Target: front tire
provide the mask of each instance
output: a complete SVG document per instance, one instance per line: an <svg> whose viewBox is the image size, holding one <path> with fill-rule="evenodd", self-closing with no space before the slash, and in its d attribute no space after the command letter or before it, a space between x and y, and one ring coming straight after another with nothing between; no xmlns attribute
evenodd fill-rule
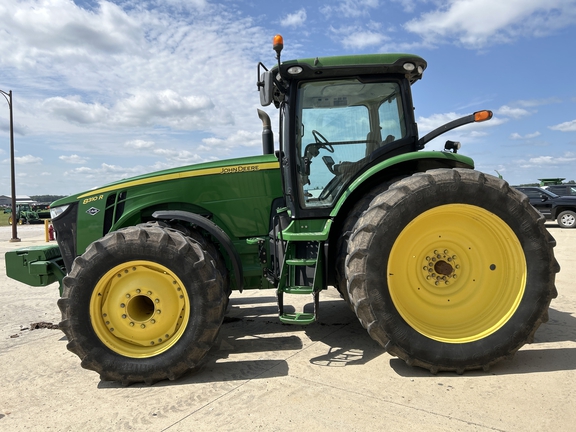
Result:
<svg viewBox="0 0 576 432"><path fill-rule="evenodd" d="M82 359L82 367L98 372L102 380L120 381L125 385L136 382L152 383L164 379L174 380L189 370L199 368L216 338L224 316L227 297L221 275L214 262L197 242L175 230L156 227L136 226L113 232L90 245L84 254L76 259L69 275L64 278L63 296L58 302L62 315L60 326L68 338L67 348Z"/></svg>
<svg viewBox="0 0 576 432"><path fill-rule="evenodd" d="M557 220L558 225L562 228L575 228L576 226L576 212L568 210L562 212L558 215Z"/></svg>
<svg viewBox="0 0 576 432"><path fill-rule="evenodd" d="M521 346L532 341L534 333L541 323L547 321L550 301L556 296L554 280L559 267L553 255L554 240L544 228L544 219L529 205L529 201L501 180L472 170L460 169L440 169L414 175L397 183L374 199L368 209L356 224L350 241L346 266L349 296L358 317L371 336L391 353L411 365L423 367L435 373L442 370L462 373L466 370L482 368L486 370L494 363L515 353Z"/></svg>

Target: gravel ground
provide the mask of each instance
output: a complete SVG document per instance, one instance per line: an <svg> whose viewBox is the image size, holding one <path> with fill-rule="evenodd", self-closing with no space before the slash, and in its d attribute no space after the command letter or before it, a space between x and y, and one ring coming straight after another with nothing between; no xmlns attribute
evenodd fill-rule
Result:
<svg viewBox="0 0 576 432"><path fill-rule="evenodd" d="M488 372L430 374L426 371L409 367L387 354L373 342L334 289L321 293L321 322L303 328L283 325L277 320L274 291L233 293L229 311L218 340L203 370L173 382L123 387L117 383L101 381L96 373L81 368L79 359L67 350L64 334L54 327L59 321L57 284L42 288L29 287L5 277L4 252L15 248L44 243L44 226L18 226L21 243L10 243L10 227L0 227L0 365L0 431L206 431L267 430L370 431L379 430L408 431L569 431L576 425L576 285L576 230L566 230L549 223L548 227L557 240L556 256L562 268L557 277L558 298L551 303L550 320L537 331L534 343L523 348L511 359L499 363Z"/></svg>

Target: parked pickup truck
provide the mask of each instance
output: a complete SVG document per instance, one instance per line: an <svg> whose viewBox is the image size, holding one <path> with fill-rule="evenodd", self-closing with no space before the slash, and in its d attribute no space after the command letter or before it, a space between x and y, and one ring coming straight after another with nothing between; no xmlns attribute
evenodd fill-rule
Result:
<svg viewBox="0 0 576 432"><path fill-rule="evenodd" d="M534 207L549 220L556 220L559 226L563 228L576 228L576 196L560 196L548 190L538 187L516 187L517 190L527 195L533 207Z"/></svg>

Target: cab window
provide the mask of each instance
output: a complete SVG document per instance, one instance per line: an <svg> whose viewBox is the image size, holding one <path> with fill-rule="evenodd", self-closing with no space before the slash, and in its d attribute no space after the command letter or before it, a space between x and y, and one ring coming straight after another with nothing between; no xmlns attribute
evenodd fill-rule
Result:
<svg viewBox="0 0 576 432"><path fill-rule="evenodd" d="M369 162L371 154L401 138L406 136L406 129L398 84L393 82L365 83L355 79L319 81L302 83L299 88L296 124L297 169L300 193L300 204L303 208L328 207L332 205L350 179Z"/></svg>

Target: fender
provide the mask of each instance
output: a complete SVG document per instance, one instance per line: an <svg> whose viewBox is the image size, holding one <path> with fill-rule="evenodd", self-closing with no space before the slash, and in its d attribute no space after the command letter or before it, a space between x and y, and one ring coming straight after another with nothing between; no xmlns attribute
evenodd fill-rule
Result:
<svg viewBox="0 0 576 432"><path fill-rule="evenodd" d="M163 219L161 220L173 219L185 221L198 226L205 230L215 238L223 246L231 261L233 268L234 276L236 280L239 292L242 292L243 288L243 269L242 269L240 257L229 236L217 225L215 223L204 217L190 212L177 210L169 210L165 211L156 211L151 215L156 219Z"/></svg>
<svg viewBox="0 0 576 432"><path fill-rule="evenodd" d="M340 197L337 203L332 210L330 214L331 217L336 217L349 196L356 190L361 187L365 181L371 178L376 174L395 165L409 161L431 159L447 161L451 162L454 166L459 165L474 168L474 163L472 159L466 156L449 152L426 151L407 153L390 158L369 168L360 175L351 183Z"/></svg>

